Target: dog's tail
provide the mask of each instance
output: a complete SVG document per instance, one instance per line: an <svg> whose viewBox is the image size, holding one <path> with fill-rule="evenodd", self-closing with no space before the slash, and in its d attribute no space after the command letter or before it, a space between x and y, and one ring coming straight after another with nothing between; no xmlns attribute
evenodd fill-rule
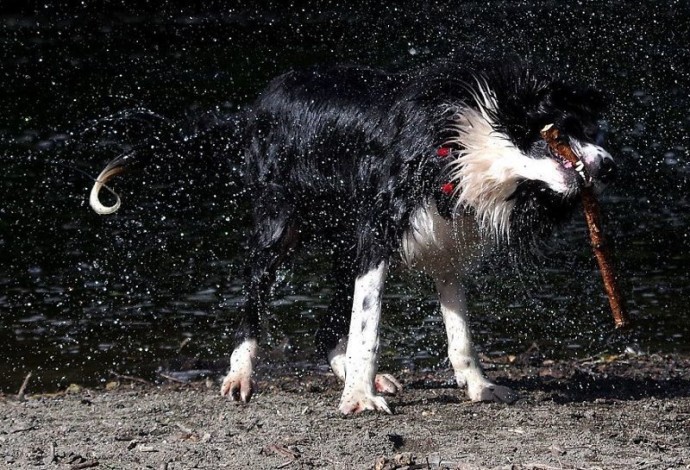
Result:
<svg viewBox="0 0 690 470"><path fill-rule="evenodd" d="M115 212L121 207L121 200L118 194L108 186L106 186L109 180L118 174L122 173L126 169L128 161L132 157L132 153L115 158L108 163L98 176L90 192L89 203L92 209L97 213L101 215L107 215ZM99 193L103 187L109 190L116 198L115 202L111 205L107 206L102 203L99 198Z"/></svg>
<svg viewBox="0 0 690 470"><path fill-rule="evenodd" d="M193 154L198 152L198 147L204 146L204 141L219 138L225 141L224 150L231 146L239 149L242 130L242 113L235 113L228 115L220 116L216 114L207 113L202 116L187 117L186 122L177 123L161 118L169 132L163 136L153 131L137 145L131 147L124 153L111 160L100 173L90 191L89 202L91 207L97 214L106 215L116 212L121 206L121 198L108 184L113 177L137 167L151 160L152 155L166 154L173 152L180 154L182 152ZM115 202L110 205L105 205L100 199L100 194L103 187L115 197ZM225 151L223 157L229 157Z"/></svg>

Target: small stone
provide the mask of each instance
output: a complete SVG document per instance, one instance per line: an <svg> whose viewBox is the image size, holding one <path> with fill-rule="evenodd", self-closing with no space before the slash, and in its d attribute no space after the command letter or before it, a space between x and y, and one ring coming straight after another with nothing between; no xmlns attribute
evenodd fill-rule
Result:
<svg viewBox="0 0 690 470"><path fill-rule="evenodd" d="M549 448L550 453L555 456L562 456L566 454L567 453L565 449L564 450L561 446L554 444L552 444Z"/></svg>
<svg viewBox="0 0 690 470"><path fill-rule="evenodd" d="M111 381L106 383L105 388L106 391L111 391L119 387L120 383L116 381Z"/></svg>
<svg viewBox="0 0 690 470"><path fill-rule="evenodd" d="M408 466L413 464L414 460L411 453L409 452L405 452L394 455L393 459L394 463L398 466Z"/></svg>
<svg viewBox="0 0 690 470"><path fill-rule="evenodd" d="M384 470L388 461L384 456L380 456L375 459L374 469L377 470Z"/></svg>

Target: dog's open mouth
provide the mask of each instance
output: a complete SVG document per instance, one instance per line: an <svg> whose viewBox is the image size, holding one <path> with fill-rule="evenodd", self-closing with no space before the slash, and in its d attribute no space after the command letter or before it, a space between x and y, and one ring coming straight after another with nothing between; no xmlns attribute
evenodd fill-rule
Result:
<svg viewBox="0 0 690 470"><path fill-rule="evenodd" d="M550 157L560 163L560 165L567 169L572 169L574 165L570 162L563 156L554 151L551 147L547 145L546 147Z"/></svg>

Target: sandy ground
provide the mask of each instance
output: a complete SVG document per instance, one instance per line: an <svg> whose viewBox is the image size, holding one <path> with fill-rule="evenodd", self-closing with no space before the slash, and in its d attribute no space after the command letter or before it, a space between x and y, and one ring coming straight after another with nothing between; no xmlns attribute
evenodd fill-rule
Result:
<svg viewBox="0 0 690 470"><path fill-rule="evenodd" d="M596 469L651 469L690 468L690 357L652 355L592 358L585 360L556 362L534 357L511 357L493 361L488 367L488 375L520 392L521 399L513 405L470 403L461 391L449 385L449 371L398 374L406 388L402 394L387 400L394 410L394 415L364 414L343 419L336 411L340 387L332 376L317 373L299 374L289 371L259 381L260 391L249 405L232 404L219 396L217 383L211 380L188 384L168 383L156 386L121 378L98 390L75 386L55 395L0 396L0 468L152 468L156 469L223 468L289 469L306 468L355 468L398 469L407 468Z"/></svg>

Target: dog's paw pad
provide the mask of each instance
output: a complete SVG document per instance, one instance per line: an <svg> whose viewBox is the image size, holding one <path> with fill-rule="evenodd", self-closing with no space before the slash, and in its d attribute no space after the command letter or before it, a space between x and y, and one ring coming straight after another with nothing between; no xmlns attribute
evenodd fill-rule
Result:
<svg viewBox="0 0 690 470"><path fill-rule="evenodd" d="M402 386L396 378L389 374L380 374L376 376L374 386L375 384L375 389L378 393L390 395L394 395L402 391Z"/></svg>
<svg viewBox="0 0 690 470"><path fill-rule="evenodd" d="M344 415L354 414L369 410L372 411L382 411L391 415L392 413L383 397L370 395L362 393L363 394L351 394L342 397L339 407L340 412Z"/></svg>
<svg viewBox="0 0 690 470"><path fill-rule="evenodd" d="M221 387L221 395L226 396L233 401L241 401L246 403L250 401L254 387L250 378L243 374L239 374L231 371L225 378Z"/></svg>
<svg viewBox="0 0 690 470"><path fill-rule="evenodd" d="M500 386L491 383L487 383L468 391L469 398L475 402L494 402L510 404L514 403L518 399L518 395L508 387Z"/></svg>

